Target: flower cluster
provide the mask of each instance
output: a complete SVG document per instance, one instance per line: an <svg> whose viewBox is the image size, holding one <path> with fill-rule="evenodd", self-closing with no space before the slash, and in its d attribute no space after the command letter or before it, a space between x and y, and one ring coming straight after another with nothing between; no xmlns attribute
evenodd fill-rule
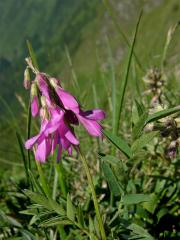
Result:
<svg viewBox="0 0 180 240"><path fill-rule="evenodd" d="M144 93L148 94L152 94L153 96L151 100L151 104L153 108L155 104L161 104L162 102L162 95L163 89L165 82L165 77L161 71L157 68L153 68L149 70L148 71L145 77L143 78L146 84L147 83L149 85L149 89Z"/></svg>
<svg viewBox="0 0 180 240"><path fill-rule="evenodd" d="M25 71L24 85L26 89L31 89L31 108L32 116L35 117L40 116L41 125L39 133L37 135L26 141L25 145L26 149L34 149L35 157L36 161L45 162L48 156L54 153L54 152L57 147L57 161L61 160L60 159L61 153L63 149L67 151L71 156L73 147L76 149L79 144L79 141L76 137L74 132L73 125L77 125L80 123L85 127L89 134L96 137L100 137L102 133L101 132L102 126L97 122L105 118L105 114L102 110L98 109L91 110L87 111L83 111L80 106L76 99L69 93L63 89L59 80L55 78L51 77L44 73L37 71L32 65L30 59L27 59L28 65L27 69ZM30 77L28 71L30 67L36 75L34 80L30 83Z"/></svg>

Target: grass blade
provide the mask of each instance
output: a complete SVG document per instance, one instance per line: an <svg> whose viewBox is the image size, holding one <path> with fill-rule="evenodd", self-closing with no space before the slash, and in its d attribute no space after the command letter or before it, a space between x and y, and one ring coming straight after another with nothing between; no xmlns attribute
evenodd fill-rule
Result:
<svg viewBox="0 0 180 240"><path fill-rule="evenodd" d="M136 41L136 40L138 29L140 22L142 14L142 12L141 12L137 22L134 35L133 40L130 51L129 53L127 66L124 78L121 85L120 91L120 95L119 108L117 109L117 113L116 124L115 131L116 135L118 134L120 118L121 118L122 108L124 100L124 97L126 89L128 79L130 70L131 63L134 49Z"/></svg>
<svg viewBox="0 0 180 240"><path fill-rule="evenodd" d="M25 41L27 42L28 49L30 57L31 57L32 63L35 68L39 70L39 69L36 57L35 53L31 44L29 40Z"/></svg>
<svg viewBox="0 0 180 240"><path fill-rule="evenodd" d="M112 52L109 41L108 37L107 39L107 42L109 57L110 70L111 74L111 80L112 78L111 82L112 96L112 122L113 134L115 134L115 130L116 118L116 100L117 102L116 97L116 79L114 66Z"/></svg>
<svg viewBox="0 0 180 240"><path fill-rule="evenodd" d="M159 120L160 119L168 116L180 111L180 105L169 109L168 109L157 112L153 114L148 117L145 123L145 125L148 123Z"/></svg>

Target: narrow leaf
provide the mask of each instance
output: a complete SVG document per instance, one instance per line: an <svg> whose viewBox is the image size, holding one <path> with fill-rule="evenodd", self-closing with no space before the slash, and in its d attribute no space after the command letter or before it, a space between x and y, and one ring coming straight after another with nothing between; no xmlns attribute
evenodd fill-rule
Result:
<svg viewBox="0 0 180 240"><path fill-rule="evenodd" d="M153 140L154 137L158 135L158 133L156 130L155 132L151 132L144 134L138 139L134 142L131 148L132 152L134 153L139 150L141 149Z"/></svg>
<svg viewBox="0 0 180 240"><path fill-rule="evenodd" d="M73 222L67 219L63 219L60 217L54 217L52 218L51 218L45 221L41 222L42 223L38 226L44 227L48 227L58 225L72 225L73 223Z"/></svg>
<svg viewBox="0 0 180 240"><path fill-rule="evenodd" d="M146 112L144 112L141 116L138 121L134 126L132 132L133 139L137 139L142 133L142 131L144 127L144 125L148 117L148 113Z"/></svg>
<svg viewBox="0 0 180 240"><path fill-rule="evenodd" d="M123 195L122 201L123 199L123 202L125 205L136 204L143 202L146 202L150 200L150 199L149 195L141 194L129 194L124 196Z"/></svg>
<svg viewBox="0 0 180 240"><path fill-rule="evenodd" d="M124 79L122 81L120 91L119 108L117 110L116 124L116 128L115 130L116 134L118 133L120 120L122 111L123 104L124 102L124 98L127 85L130 69L132 59L133 55L134 48L135 46L136 40L138 29L140 23L141 15L142 17L142 12L141 12L137 22L135 31L132 44L130 50L127 63L127 67L125 72Z"/></svg>
<svg viewBox="0 0 180 240"><path fill-rule="evenodd" d="M132 223L128 228L129 229L134 233L140 236L140 239L153 240L154 238L146 231L148 230L146 230L142 227L136 224Z"/></svg>
<svg viewBox="0 0 180 240"><path fill-rule="evenodd" d="M75 217L74 209L69 193L67 196L67 217L72 221L74 221Z"/></svg>
<svg viewBox="0 0 180 240"><path fill-rule="evenodd" d="M60 215L64 216L66 213L62 206L61 206L55 201L51 199L49 199L42 195L28 190L25 190L24 192L30 199L36 203L37 203L41 205L45 208L49 210L53 210L59 214Z"/></svg>
<svg viewBox="0 0 180 240"><path fill-rule="evenodd" d="M124 191L123 190L120 186L117 180L115 175L114 174L112 170L108 164L104 162L102 165L102 168L105 178L109 185L110 190L114 195L115 196L121 196L119 195L123 194Z"/></svg>
<svg viewBox="0 0 180 240"><path fill-rule="evenodd" d="M31 58L33 66L37 69L39 69L36 57L35 53L31 44L29 40L27 40L27 47L28 45L29 54Z"/></svg>
<svg viewBox="0 0 180 240"><path fill-rule="evenodd" d="M153 114L148 117L145 123L145 125L148 123L159 120L160 119L168 116L180 111L180 106L178 106L168 109L157 112Z"/></svg>
<svg viewBox="0 0 180 240"><path fill-rule="evenodd" d="M24 163L24 167L26 175L27 182L29 182L29 178L28 167L27 161L24 153L24 149L23 142L21 136L18 132L16 132L16 136L18 141L19 146L22 157L23 163Z"/></svg>
<svg viewBox="0 0 180 240"><path fill-rule="evenodd" d="M109 132L104 130L103 133L109 140L112 143L129 158L133 157L132 156L131 150L128 144L123 140L119 137L114 135Z"/></svg>

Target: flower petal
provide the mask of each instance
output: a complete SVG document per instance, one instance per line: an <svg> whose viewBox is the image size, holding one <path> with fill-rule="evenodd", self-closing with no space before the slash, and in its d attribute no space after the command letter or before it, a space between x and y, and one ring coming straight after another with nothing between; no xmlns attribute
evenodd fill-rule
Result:
<svg viewBox="0 0 180 240"><path fill-rule="evenodd" d="M94 120L88 119L79 115L77 116L79 120L84 126L90 135L94 136L98 136L97 137L102 135L101 130L102 129L101 125Z"/></svg>
<svg viewBox="0 0 180 240"><path fill-rule="evenodd" d="M99 120L103 120L105 117L105 112L100 109L92 109L94 110L90 110L83 112L82 111L82 115L89 119L93 120L97 120L95 121Z"/></svg>
<svg viewBox="0 0 180 240"><path fill-rule="evenodd" d="M75 98L70 94L62 89L63 88L57 87L55 88L57 89L55 89L65 109L69 110L73 110L71 111L78 113L79 111L79 105Z"/></svg>
<svg viewBox="0 0 180 240"><path fill-rule="evenodd" d="M25 148L27 149L31 149L33 146L37 141L40 135L39 134L29 139L25 142Z"/></svg>
<svg viewBox="0 0 180 240"><path fill-rule="evenodd" d="M46 139L44 139L37 147L36 151L35 152L35 158L36 160L42 162L43 164L46 160L47 154L47 148Z"/></svg>
<svg viewBox="0 0 180 240"><path fill-rule="evenodd" d="M75 136L71 131L72 130L68 130L65 135L65 136L72 144L77 145L79 144L79 142L77 138Z"/></svg>

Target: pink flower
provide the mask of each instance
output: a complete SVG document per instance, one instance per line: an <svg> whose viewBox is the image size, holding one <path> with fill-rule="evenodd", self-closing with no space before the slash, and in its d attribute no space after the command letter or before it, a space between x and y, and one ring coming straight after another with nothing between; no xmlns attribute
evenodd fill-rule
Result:
<svg viewBox="0 0 180 240"><path fill-rule="evenodd" d="M98 109L91 110L87 111L83 111L74 96L73 96L62 88L59 80L50 77L43 73L37 73L36 77L31 87L31 99L32 97L31 105L32 115L37 116L39 112L39 104L38 96L41 97L41 107L40 112L41 126L39 134L26 141L25 145L26 149L34 149L35 159L41 162L45 162L48 157L53 154L57 147L57 160L60 161L61 153L63 149L67 151L70 156L72 153L72 149L79 145L79 142L74 133L73 125L77 125L81 123L83 125L90 135L99 137L103 134L101 132L102 128L98 121L105 119L105 114L102 110Z"/></svg>
<svg viewBox="0 0 180 240"><path fill-rule="evenodd" d="M74 97L70 94L65 91L60 87L56 85L54 85L55 89L56 92L59 97L60 101L62 102L63 106L66 110L70 110L75 115L74 118L76 118L77 122L81 122L86 129L90 135L95 136L101 136L101 127L99 123L96 121L101 120L103 120L105 117L105 113L101 110L99 109L91 110L84 112L81 110L80 106ZM73 114L70 115L72 116L68 118L69 121L72 122L72 117Z"/></svg>

